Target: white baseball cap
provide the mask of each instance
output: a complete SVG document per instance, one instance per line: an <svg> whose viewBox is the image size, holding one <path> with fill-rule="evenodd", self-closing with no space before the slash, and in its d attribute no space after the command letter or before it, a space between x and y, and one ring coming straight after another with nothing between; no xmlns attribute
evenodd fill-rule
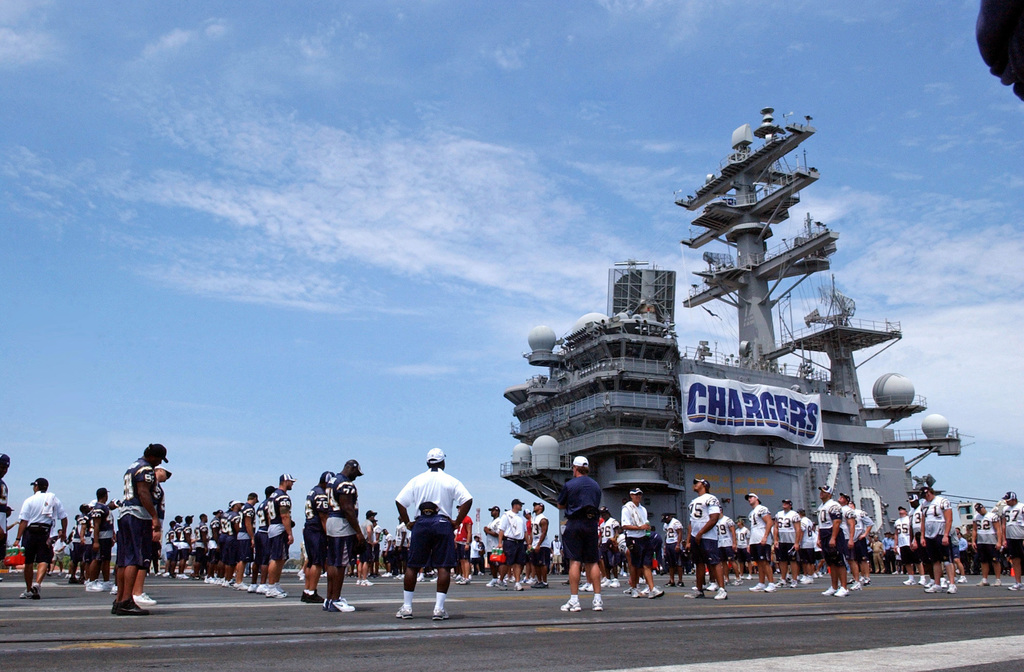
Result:
<svg viewBox="0 0 1024 672"><path fill-rule="evenodd" d="M444 452L439 448L433 448L428 451L427 456L427 463L432 464L439 463L445 461L446 457Z"/></svg>
<svg viewBox="0 0 1024 672"><path fill-rule="evenodd" d="M576 456L571 464L576 467L589 467L589 462L587 458L583 456Z"/></svg>

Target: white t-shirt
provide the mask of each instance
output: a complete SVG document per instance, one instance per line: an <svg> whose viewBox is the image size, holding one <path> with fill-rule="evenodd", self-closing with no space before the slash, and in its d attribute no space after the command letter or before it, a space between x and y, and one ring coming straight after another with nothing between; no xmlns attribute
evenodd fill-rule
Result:
<svg viewBox="0 0 1024 672"><path fill-rule="evenodd" d="M534 514L531 527L531 533L533 546L539 545L540 548L551 548L552 539L554 535L550 521L543 541L540 540L542 529L541 522L549 519L542 513L540 514Z"/></svg>
<svg viewBox="0 0 1024 672"><path fill-rule="evenodd" d="M945 528L945 517L944 512L951 509L951 505L945 497L935 496L932 501L926 503L924 511L924 522L925 538L932 538L943 535Z"/></svg>
<svg viewBox="0 0 1024 672"><path fill-rule="evenodd" d="M1019 503L1006 511L1004 515L1006 528L1005 533L1006 537L1010 539L1024 539L1024 502L1017 502Z"/></svg>
<svg viewBox="0 0 1024 672"><path fill-rule="evenodd" d="M911 542L911 521L909 515L898 518L895 524L896 536L896 545L899 547L909 546Z"/></svg>
<svg viewBox="0 0 1024 672"><path fill-rule="evenodd" d="M997 544L997 526L999 518L993 511L987 511L985 515L975 519L977 535L977 543L981 544L992 545Z"/></svg>
<svg viewBox="0 0 1024 672"><path fill-rule="evenodd" d="M771 544L771 535L767 533L767 528L763 517L771 515L769 509L761 503L754 507L749 515L749 520L751 533L750 540L750 544L754 545L759 544Z"/></svg>
<svg viewBox="0 0 1024 672"><path fill-rule="evenodd" d="M750 531L748 527L736 527L737 549L745 549L749 547Z"/></svg>
<svg viewBox="0 0 1024 672"><path fill-rule="evenodd" d="M648 517L646 509L642 505L638 505L630 501L625 504L622 508L620 517L623 526L641 526L648 523ZM625 530L626 536L630 538L641 538L649 535L649 531L643 530Z"/></svg>
<svg viewBox="0 0 1024 672"><path fill-rule="evenodd" d="M497 543L497 537L486 533L485 530L484 537L485 549L488 553L496 547ZM501 519L500 515L499 517L493 519L485 525L485 528L490 530L497 534Z"/></svg>
<svg viewBox="0 0 1024 672"><path fill-rule="evenodd" d="M436 505L440 514L450 519L454 516L460 506L472 499L471 494L459 480L449 475L440 469L431 469L420 474L409 481L396 498L396 502L404 506L411 516L418 516L420 504L430 502Z"/></svg>
<svg viewBox="0 0 1024 672"><path fill-rule="evenodd" d="M721 515L716 524L717 541L720 548L731 548L733 545L733 536L736 530L735 524L733 520L727 516Z"/></svg>
<svg viewBox="0 0 1024 672"><path fill-rule="evenodd" d="M695 537L711 520L714 513L721 513L721 506L718 498L713 495L706 493L695 498L689 505L690 531L690 536Z"/></svg>
<svg viewBox="0 0 1024 672"><path fill-rule="evenodd" d="M805 549L811 549L815 548L816 538L815 522L806 516L800 517L800 524L802 531L802 535L800 548Z"/></svg>
<svg viewBox="0 0 1024 672"><path fill-rule="evenodd" d="M860 509L853 509L856 516L855 534L857 539L866 534L867 529L874 526L874 522L866 512Z"/></svg>
<svg viewBox="0 0 1024 672"><path fill-rule="evenodd" d="M668 522L663 523L664 541L665 545L675 545L679 542L682 535L683 527L682 523L676 518L672 517Z"/></svg>
<svg viewBox="0 0 1024 672"><path fill-rule="evenodd" d="M791 510L787 511L783 510L776 513L776 522L778 530L779 543L795 543L796 539L796 526L800 525L800 515L795 511Z"/></svg>
<svg viewBox="0 0 1024 672"><path fill-rule="evenodd" d="M25 500L21 509L19 519L30 525L35 524L47 524L53 526L56 522L68 518L62 504L55 494L47 492L36 492Z"/></svg>
<svg viewBox="0 0 1024 672"><path fill-rule="evenodd" d="M504 538L515 540L523 540L525 537L525 532L526 528L525 519L519 514L509 509L501 516L499 520L498 530L504 533Z"/></svg>

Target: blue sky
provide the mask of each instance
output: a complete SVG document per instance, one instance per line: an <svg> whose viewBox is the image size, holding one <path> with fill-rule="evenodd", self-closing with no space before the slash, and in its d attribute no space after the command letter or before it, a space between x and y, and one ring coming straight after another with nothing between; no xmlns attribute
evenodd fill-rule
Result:
<svg viewBox="0 0 1024 672"><path fill-rule="evenodd" d="M632 256L678 270L683 292L701 254L679 248L692 215L673 204L675 190L692 191L726 154L733 128L758 121L761 106L812 117L819 133L803 146L822 176L798 209L842 232L833 266L838 286L858 301L858 318L901 320L905 339L860 369L865 395L878 375L892 370L910 377L930 405L975 442L960 459L929 458L920 466L952 493L989 497L1024 486L1013 398L1024 377L1019 334L1024 331L1021 144L1024 106L985 69L974 42L975 2L883 3L660 2L653 0L546 2L71 3L6 0L0 6L0 358L0 450L11 454L11 500L29 495L28 481L45 474L66 504L84 502L98 485L117 490L124 469L150 441L168 445L174 476L168 486L171 514L208 511L293 471L301 495L321 471L357 457L364 466L360 503L393 525L393 496L421 468L427 448L441 445L482 508L523 493L497 476L514 443L504 388L537 373L521 357L530 327L545 323L562 335L583 313L604 310L608 266ZM678 330L683 347L706 338L733 350L736 325L680 308ZM796 299L795 316L815 294L810 285Z"/></svg>

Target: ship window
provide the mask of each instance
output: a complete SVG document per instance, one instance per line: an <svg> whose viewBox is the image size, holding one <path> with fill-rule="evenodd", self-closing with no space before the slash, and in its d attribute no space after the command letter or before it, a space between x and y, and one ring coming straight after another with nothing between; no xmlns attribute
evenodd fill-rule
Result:
<svg viewBox="0 0 1024 672"><path fill-rule="evenodd" d="M655 455L620 455L615 458L616 471L628 470L660 470L660 458Z"/></svg>

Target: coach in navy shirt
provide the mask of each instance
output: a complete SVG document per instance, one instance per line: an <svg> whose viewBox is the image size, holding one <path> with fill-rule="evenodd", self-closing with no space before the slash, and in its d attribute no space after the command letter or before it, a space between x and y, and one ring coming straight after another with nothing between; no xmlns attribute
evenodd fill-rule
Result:
<svg viewBox="0 0 1024 672"><path fill-rule="evenodd" d="M573 478L566 482L558 497L557 506L565 511L568 518L563 536L563 554L569 561L570 599L560 610L575 612L581 611L578 594L582 566L585 565L588 578L594 589L593 611L603 611L603 599L600 594L598 513L602 495L600 485L589 476L589 462L586 457L578 456L572 462Z"/></svg>

